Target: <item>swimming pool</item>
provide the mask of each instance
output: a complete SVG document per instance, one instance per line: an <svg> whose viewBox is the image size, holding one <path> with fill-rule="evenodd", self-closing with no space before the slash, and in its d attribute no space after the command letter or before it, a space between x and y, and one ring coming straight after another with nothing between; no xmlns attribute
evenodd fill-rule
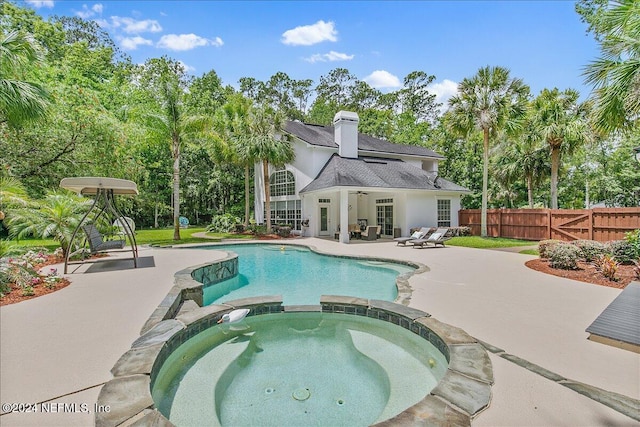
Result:
<svg viewBox="0 0 640 427"><path fill-rule="evenodd" d="M208 249L230 251L238 253L239 275L209 287L205 282L203 301L204 305L249 297L264 295L282 295L285 305L319 304L320 295L342 295L390 301L394 301L398 294L396 283L396 276L414 271L413 267L397 263L321 255L306 248L289 245L258 244L212 245Z"/></svg>

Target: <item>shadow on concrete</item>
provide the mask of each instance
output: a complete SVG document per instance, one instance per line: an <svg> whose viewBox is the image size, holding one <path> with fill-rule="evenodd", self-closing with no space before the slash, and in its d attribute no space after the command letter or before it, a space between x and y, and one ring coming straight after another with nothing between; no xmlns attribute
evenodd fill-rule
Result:
<svg viewBox="0 0 640 427"><path fill-rule="evenodd" d="M93 263L84 273L95 273L111 271L127 270L134 269L134 264L132 259L118 259L114 260L106 260ZM155 267L154 256L146 256L144 257L138 257L137 262L137 268L151 268Z"/></svg>

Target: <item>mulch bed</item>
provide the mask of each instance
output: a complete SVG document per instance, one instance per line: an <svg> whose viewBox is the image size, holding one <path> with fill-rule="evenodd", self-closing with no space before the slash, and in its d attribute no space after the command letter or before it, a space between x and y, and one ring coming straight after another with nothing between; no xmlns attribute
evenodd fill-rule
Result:
<svg viewBox="0 0 640 427"><path fill-rule="evenodd" d="M54 288L48 288L42 283L33 286L34 295L24 296L22 294L22 288L16 285L11 285L11 291L0 298L0 306L8 305L35 298L63 289L71 284L69 280L63 277L56 285ZM49 271L45 267L55 264L64 263L64 257L55 257L52 255L48 255L47 259L44 263L35 265L36 270L42 270L45 274ZM103 254L94 254L87 259L100 258L109 255Z"/></svg>
<svg viewBox="0 0 640 427"><path fill-rule="evenodd" d="M22 288L16 285L11 285L11 291L0 299L0 306L2 306L17 303L26 300L35 298L39 296L48 294L64 288L70 284L69 279L62 278L56 285L54 288L48 288L42 283L33 286L34 295L24 296L22 294ZM36 270L40 270L47 266L64 262L64 258L60 257L55 257L50 254L45 262L36 266ZM47 268L42 271L46 272Z"/></svg>
<svg viewBox="0 0 640 427"><path fill-rule="evenodd" d="M611 287L621 289L625 288L631 281L638 280L635 276L634 269L635 265L619 265L616 276L618 281L612 281L603 276L592 264L584 262L578 262L578 270L567 270L552 268L549 264L548 260L540 259L535 259L526 262L525 265L530 268L544 273L566 278L603 286Z"/></svg>

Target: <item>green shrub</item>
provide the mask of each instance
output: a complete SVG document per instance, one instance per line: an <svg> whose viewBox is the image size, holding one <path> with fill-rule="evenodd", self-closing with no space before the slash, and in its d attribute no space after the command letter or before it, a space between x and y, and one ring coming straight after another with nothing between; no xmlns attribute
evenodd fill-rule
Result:
<svg viewBox="0 0 640 427"><path fill-rule="evenodd" d="M240 222L240 219L230 214L225 214L221 215L213 216L211 224L207 227L207 231L210 232L226 233L231 232L235 230L235 225Z"/></svg>
<svg viewBox="0 0 640 427"><path fill-rule="evenodd" d="M551 239L549 240L543 240L538 243L538 250L540 258L545 259L549 258L549 251L558 244L563 242L557 240Z"/></svg>
<svg viewBox="0 0 640 427"><path fill-rule="evenodd" d="M581 252L581 258L587 262L591 262L595 260L608 253L608 248L603 243L591 240L577 240L572 242L575 246L579 248Z"/></svg>
<svg viewBox="0 0 640 427"><path fill-rule="evenodd" d="M613 241L608 244L610 254L614 255L613 256L619 263L628 265L633 264L634 261L638 259L635 247L630 243L625 240L616 240L618 241Z"/></svg>
<svg viewBox="0 0 640 427"><path fill-rule="evenodd" d="M286 238L290 236L291 231L291 227L287 226L279 226L277 229L277 234L279 237Z"/></svg>
<svg viewBox="0 0 640 427"><path fill-rule="evenodd" d="M635 250L635 259L640 259L640 229L636 229L636 230L629 232L625 234L625 241L631 245Z"/></svg>
<svg viewBox="0 0 640 427"><path fill-rule="evenodd" d="M552 246L552 248L547 251L551 267L561 269L577 269L577 263L580 257L580 249L574 245L569 243L560 242Z"/></svg>

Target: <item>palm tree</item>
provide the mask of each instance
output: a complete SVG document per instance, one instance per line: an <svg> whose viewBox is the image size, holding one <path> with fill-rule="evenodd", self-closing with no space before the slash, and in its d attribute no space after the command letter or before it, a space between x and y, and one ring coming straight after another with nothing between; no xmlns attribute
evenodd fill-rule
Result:
<svg viewBox="0 0 640 427"><path fill-rule="evenodd" d="M214 154L217 159L221 161L227 161L238 165L244 168L245 194L245 213L244 224L246 228L249 224L250 210L250 168L255 162L251 152L249 133L249 113L251 106L251 101L239 93L231 96L221 109L218 110L214 119L214 128L217 135L215 146Z"/></svg>
<svg viewBox="0 0 640 427"><path fill-rule="evenodd" d="M596 125L603 130L610 131L627 127L637 122L640 117L640 18L640 2L633 0L610 1L612 7L603 11L596 28L601 47L601 57L589 64L585 71L586 81L594 86L594 94L595 102L594 115Z"/></svg>
<svg viewBox="0 0 640 427"><path fill-rule="evenodd" d="M483 134L483 174L481 224L481 234L484 238L487 234L487 201L489 152L490 138L495 136L502 130L509 132L517 131L519 119L524 115L529 88L520 79L510 78L508 69L500 67L485 67L480 69L474 77L463 79L458 88L458 94L451 98L449 102L454 130L468 134L475 130L480 130Z"/></svg>
<svg viewBox="0 0 640 427"><path fill-rule="evenodd" d="M187 95L186 86L186 79L183 65L166 57L152 59L146 62L143 69L146 79L154 91L154 96L160 107L160 111L146 113L147 124L159 134L161 138L169 141L173 160L173 206L174 240L180 240L180 164L182 142L195 140L212 122L211 118L206 116L189 114L184 104L184 99Z"/></svg>
<svg viewBox="0 0 640 427"><path fill-rule="evenodd" d="M536 135L526 131L521 136L515 139L506 139L496 147L496 152L499 153L496 165L496 176L507 186L523 178L527 188L527 197L529 209L534 207L534 188L538 186L545 176L548 176L549 167L548 158L548 153L545 146L540 143L541 141Z"/></svg>
<svg viewBox="0 0 640 427"><path fill-rule="evenodd" d="M4 218L5 210L9 207L26 207L29 203L29 198L24 187L19 180L9 176L0 176L0 222Z"/></svg>
<svg viewBox="0 0 640 427"><path fill-rule="evenodd" d="M270 187L269 168L269 164L279 167L294 160L295 154L292 146L285 136L282 131L283 125L283 120L281 114L265 107L258 107L251 109L249 117L249 136L247 142L247 156L261 162L262 161L265 197L265 210L267 233L271 231Z"/></svg>
<svg viewBox="0 0 640 427"><path fill-rule="evenodd" d="M551 209L558 209L558 174L562 152L571 153L579 145L583 144L588 140L589 130L586 119L586 114L588 110L588 103L578 103L579 93L571 88L561 92L556 87L552 90L544 89L532 103L532 121L536 131L549 146L551 159Z"/></svg>
<svg viewBox="0 0 640 427"><path fill-rule="evenodd" d="M43 56L32 36L23 32L14 31L2 35L0 42L0 123L7 123L12 126L16 126L28 120L38 118L44 115L49 104L49 97L45 89L35 82L24 81L23 76L25 70L38 65L42 63Z"/></svg>
<svg viewBox="0 0 640 427"><path fill-rule="evenodd" d="M86 212L91 201L71 193L65 192L51 192L38 202L38 206L16 208L9 212L5 221L9 229L10 236L20 238L27 236L46 238L52 237L60 243L65 255L69 250L71 236Z"/></svg>

